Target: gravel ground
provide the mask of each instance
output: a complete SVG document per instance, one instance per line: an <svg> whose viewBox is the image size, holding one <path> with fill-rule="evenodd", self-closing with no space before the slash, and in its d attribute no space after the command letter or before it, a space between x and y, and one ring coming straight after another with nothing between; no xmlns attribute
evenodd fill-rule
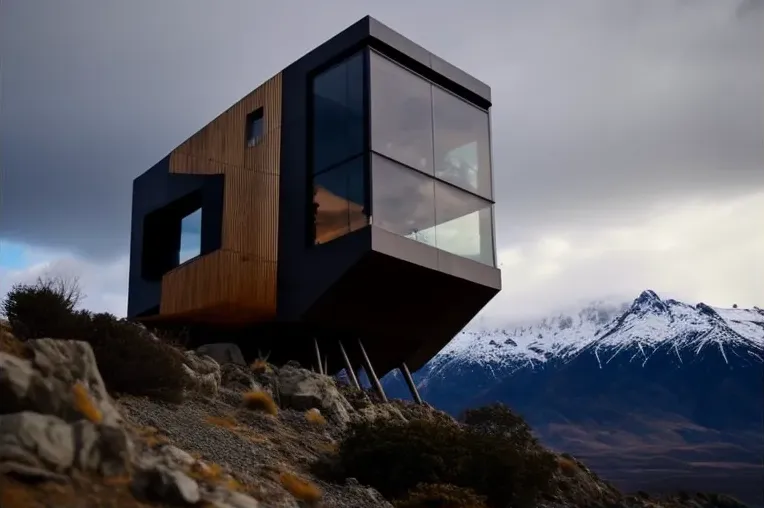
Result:
<svg viewBox="0 0 764 508"><path fill-rule="evenodd" d="M324 427L307 421L303 412L281 409L277 417L244 409L223 401L233 402L237 396L225 394L217 398L192 398L178 405L137 397L122 397L117 401L120 411L129 422L139 427L154 427L174 445L207 461L221 466L241 482L250 493L274 507L295 507L299 506L278 481L278 474L284 471L293 472L315 483L324 493L321 507L371 508L392 506L377 493L360 485L351 479L344 485L331 484L318 480L311 475L309 468L320 456L337 446L331 424Z"/></svg>

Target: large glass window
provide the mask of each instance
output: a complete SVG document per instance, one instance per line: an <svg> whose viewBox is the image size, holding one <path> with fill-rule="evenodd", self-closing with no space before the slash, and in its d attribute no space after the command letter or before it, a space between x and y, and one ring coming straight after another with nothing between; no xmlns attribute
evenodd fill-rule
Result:
<svg viewBox="0 0 764 508"><path fill-rule="evenodd" d="M181 221L181 226L180 247L178 255L178 263L180 264L200 255L201 251L201 238L202 208L198 209L184 217Z"/></svg>
<svg viewBox="0 0 764 508"><path fill-rule="evenodd" d="M435 236L437 248L464 257L492 266L494 265L493 226L492 203L488 201L467 193L447 184L440 182L435 182L435 215L436 219Z"/></svg>
<svg viewBox="0 0 764 508"><path fill-rule="evenodd" d="M429 174L433 174L433 146L432 87L430 83L375 52L370 53L370 74L371 140L372 150L385 155L406 165Z"/></svg>
<svg viewBox="0 0 764 508"><path fill-rule="evenodd" d="M433 87L433 110L435 161L434 173L436 177L447 181L455 185L485 197L491 198L491 170L488 113L437 87Z"/></svg>
<svg viewBox="0 0 764 508"><path fill-rule="evenodd" d="M368 212L365 207L366 187L363 156L361 156L315 176L313 187L314 240L316 244L325 243L368 225Z"/></svg>
<svg viewBox="0 0 764 508"><path fill-rule="evenodd" d="M492 203L474 195L410 169L379 155L372 157L373 221L374 226L460 256L493 266L494 260Z"/></svg>
<svg viewBox="0 0 764 508"><path fill-rule="evenodd" d="M373 191L372 204L374 226L436 247L435 222L435 180L375 154L372 160L372 187Z"/></svg>
<svg viewBox="0 0 764 508"><path fill-rule="evenodd" d="M318 173L363 152L365 123L363 92L364 94L364 53L359 53L314 77L312 85L313 132L313 172Z"/></svg>

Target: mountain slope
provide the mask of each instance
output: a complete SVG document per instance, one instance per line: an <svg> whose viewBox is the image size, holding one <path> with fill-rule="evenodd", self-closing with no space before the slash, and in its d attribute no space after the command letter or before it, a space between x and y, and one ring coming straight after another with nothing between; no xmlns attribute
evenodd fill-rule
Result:
<svg viewBox="0 0 764 508"><path fill-rule="evenodd" d="M557 316L535 325L506 330L465 331L414 376L425 400L453 414L486 402L503 401L524 415L548 445L569 450L584 458L601 474L626 490L696 489L709 483L761 505L761 465L764 448L762 417L764 410L764 312L760 309L719 309L704 304L690 305L674 300L664 300L648 289L627 306L592 305L577 314ZM392 396L406 396L403 382L391 375L384 381Z"/></svg>

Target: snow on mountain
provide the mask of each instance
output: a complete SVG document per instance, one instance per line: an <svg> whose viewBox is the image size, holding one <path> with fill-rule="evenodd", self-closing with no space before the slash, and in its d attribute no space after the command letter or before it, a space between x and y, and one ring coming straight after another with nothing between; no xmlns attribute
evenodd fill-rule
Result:
<svg viewBox="0 0 764 508"><path fill-rule="evenodd" d="M513 371L522 368L535 368L553 359L565 362L586 350L595 354L601 364L609 361L619 353L628 352L636 360L644 362L655 352L671 348L679 363L691 353L698 354L708 348L715 348L728 361L727 353L738 354L739 349L761 361L764 357L764 310L755 307L751 309L732 309L714 308L702 303L691 305L670 299L662 300L653 290L645 290L631 305L625 304L621 306L594 304L573 315L558 315L531 326L517 327L513 329L465 330L452 340L426 367L429 375L435 374L446 365L455 362L470 364L487 364L496 369Z"/></svg>

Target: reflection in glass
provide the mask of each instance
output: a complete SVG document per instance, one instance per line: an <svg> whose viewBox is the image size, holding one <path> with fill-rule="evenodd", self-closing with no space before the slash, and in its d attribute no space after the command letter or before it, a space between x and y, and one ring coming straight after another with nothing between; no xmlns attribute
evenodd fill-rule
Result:
<svg viewBox="0 0 764 508"><path fill-rule="evenodd" d="M435 194L436 226L435 231L436 245L439 249L489 265L494 266L493 228L492 221L492 204L488 201L462 191L445 183L437 182L435 186Z"/></svg>
<svg viewBox="0 0 764 508"><path fill-rule="evenodd" d="M489 118L488 113L437 87L433 87L433 107L435 162L434 174L438 178L485 197L491 198L491 179L489 129Z"/></svg>
<svg viewBox="0 0 764 508"><path fill-rule="evenodd" d="M363 53L358 53L314 78L313 83L313 171L317 173L360 153L363 149L364 130L365 126L363 98Z"/></svg>
<svg viewBox="0 0 764 508"><path fill-rule="evenodd" d="M430 245L435 246L435 180L380 156L374 155L372 161L372 193L373 225L383 229Z"/></svg>
<svg viewBox="0 0 764 508"><path fill-rule="evenodd" d="M179 259L178 263L181 264L191 259L200 255L201 249L201 230L202 208L198 209L186 216L181 221L181 233L179 255Z"/></svg>
<svg viewBox="0 0 764 508"><path fill-rule="evenodd" d="M372 161L372 204L374 226L460 256L474 260L495 267L494 255L492 203L448 184L436 180L381 156L374 155Z"/></svg>
<svg viewBox="0 0 764 508"><path fill-rule="evenodd" d="M348 162L331 169L314 177L313 192L314 240L316 244L326 243L334 239L361 228L368 224L368 214L364 205L366 192L363 161L363 157L359 157Z"/></svg>
<svg viewBox="0 0 764 508"><path fill-rule="evenodd" d="M370 56L371 131L372 149L404 164L429 174L433 173L432 96L430 83L382 56L371 51Z"/></svg>

